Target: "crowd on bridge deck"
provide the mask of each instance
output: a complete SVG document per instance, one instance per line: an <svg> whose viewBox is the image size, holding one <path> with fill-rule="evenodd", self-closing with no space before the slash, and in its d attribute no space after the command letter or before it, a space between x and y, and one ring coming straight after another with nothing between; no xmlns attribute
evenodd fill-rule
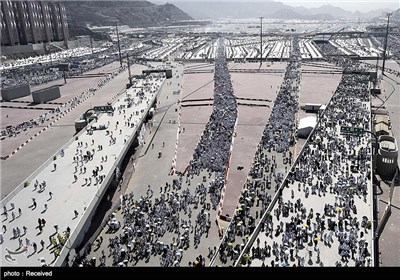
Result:
<svg viewBox="0 0 400 280"><path fill-rule="evenodd" d="M43 217L46 212L52 211L56 205L53 204L54 198L59 195L55 190L58 186L47 182L41 172L36 177L35 181L31 182L26 181L25 188L32 189L32 202L30 206L26 207L21 207L15 202L13 198L3 207L2 219L3 225L0 235L0 244L3 244L5 238L10 238L10 240L18 240L19 246L16 251L25 250L29 253L29 257L38 254L47 248L55 256L53 263L59 255L66 241L70 235L72 224L68 225L64 231L61 231L58 224L53 224L55 231L48 236L48 242L46 236L40 236L45 229L49 227ZM72 188L75 186L88 187L101 185L106 176L103 165L109 160L115 160L114 156L109 159L107 153L107 149L104 150L103 145L98 144L94 136L91 141L81 141L77 137L66 149L75 150L74 154L71 158L71 162L74 167L74 171L71 175ZM131 95L127 94L123 104L116 107L114 111L109 113L110 117L115 114L124 115L124 123L116 121L112 126L109 120L105 127L105 136L111 139L110 146L115 144L122 145L126 145L126 135L121 134L121 126L133 127L139 124L133 120L134 115L144 114L144 109L129 114L126 112L127 108L145 102L149 102L144 94L139 94L133 99ZM154 93L159 87L161 83L154 83L163 77L163 74L153 74L145 79L148 79L143 82L144 86L143 91ZM58 154L54 156L51 172L52 176L57 176L57 172L65 172L58 165L58 157L63 158L67 155L66 151L63 147ZM21 222L20 217L23 215L29 215L34 218L35 212L38 218L38 226L34 229ZM84 213L79 209L70 209L73 220ZM43 265L51 265L51 260L41 257L39 262ZM10 251L6 256L7 261L14 262L13 252ZM86 129L86 135L94 135L92 127L88 126ZM37 243L41 244L42 248L38 251ZM3 224L7 220L10 226ZM56 219L48 222L56 223ZM96 162L95 167L93 162Z"/></svg>
<svg viewBox="0 0 400 280"><path fill-rule="evenodd" d="M298 109L298 91L301 78L300 73L301 63L297 60L300 54L296 38L295 37L291 55L291 59L286 68L284 79L274 103L272 111L255 155L252 166L249 172L250 178L246 182L244 190L240 196L238 205L223 241L221 243L221 249L219 252L219 257L222 263L227 263L229 254L232 261L239 256L240 251L253 231L257 222L261 219L261 217L272 200L272 196L276 191L292 162L292 153L291 149L295 143L296 121L295 115Z"/></svg>
<svg viewBox="0 0 400 280"><path fill-rule="evenodd" d="M36 192L32 196L32 204L27 207L22 206L12 200L4 206L1 214L2 220L2 229L0 233L0 245L4 246L5 238L17 241L18 247L10 246L5 247L5 252L4 256L5 260L13 264L18 260L12 256L27 252L24 256L28 258L40 253L45 250L49 250L55 256L54 261L60 253L62 247L70 235L70 229L68 225L64 231L60 231L57 224L53 224L54 230L48 237L40 236L46 227L46 220L40 216L50 209L48 206L51 202L54 196L51 190L55 186L47 186L47 180L40 181L36 180L32 182L33 188L32 192ZM38 224L34 230L28 225L20 223L20 218L24 215L32 215L30 211L40 211L38 218ZM50 260L42 262L43 258L38 258L38 265L48 266ZM38 250L38 244L40 244L40 250Z"/></svg>
<svg viewBox="0 0 400 280"><path fill-rule="evenodd" d="M294 265L305 266L305 259L298 254L301 246L297 243L315 245L314 262L308 260L310 265L315 262L315 256L319 265L324 265L320 258L320 248L317 240L323 240L325 246L332 246L336 237L339 242L334 244L338 246L339 259L336 263L337 266L345 266L349 264L350 253L356 266L372 266L369 243L365 240L370 222L365 215L357 220L357 204L367 203L368 195L367 181L370 176L370 162L371 150L368 146L368 138L348 138L346 143L337 137L337 125L360 126L369 129L369 112L362 102L368 102L368 76L346 74L339 86L331 105L322 117L310 143L306 147L299 160L294 172L290 172L286 184L293 188L297 180L298 192L304 192L304 198L295 200L295 191L291 192L292 201L283 201L282 196L278 201L278 206L262 225L261 232L272 239L273 243L260 245L260 238L254 243L250 254L244 254L242 258L251 264L251 259L263 259L262 265L285 266ZM266 184L261 183L276 166L276 157L268 158L274 146L266 146L268 153L264 154L260 145L249 175L257 180L248 180L239 201L238 207L218 250L219 261L225 264L229 262L233 265L238 259L244 246L255 229L257 223L272 200L271 194L265 194L271 182L271 176ZM329 194L335 195L335 201L330 204L326 202L321 213L314 214L315 210L307 202L307 198L314 195L325 196L329 189ZM348 60L341 59L336 63L347 69L360 69L359 64ZM285 223L281 222L280 215L291 218ZM276 257L267 265L264 259ZM291 166L291 154L285 161ZM272 216L277 220L273 228ZM265 144L265 133L260 144ZM277 188L281 181L275 178ZM335 179L338 172L343 173ZM279 141L286 141L280 138L275 138ZM296 263L293 255L296 251Z"/></svg>
<svg viewBox="0 0 400 280"><path fill-rule="evenodd" d="M82 47L69 49L59 52L54 52L48 55L39 55L35 57L22 58L13 60L9 59L5 60L2 59L1 80L1 89L18 86L26 84L35 85L39 85L63 78L64 73L58 70L58 64L69 64L69 69L66 74L69 76L78 76L84 73L104 66L118 60L118 46L104 47L99 46L92 49ZM132 50L128 42L121 40L121 49L129 49L127 52L133 57L142 53L146 50L153 47L144 44ZM134 63L143 63L135 60Z"/></svg>
<svg viewBox="0 0 400 280"><path fill-rule="evenodd" d="M297 163L290 172L284 184L283 192L287 195L279 197L278 202L262 224L258 237L246 259L249 265L252 259L258 259L262 261L262 266L298 266L315 265L324 266L328 260L321 256L321 251L332 247L328 257L325 253L325 258L335 259L334 266L372 266L371 247L371 217L359 214L361 207L369 209L371 190L368 186L371 175L371 149L369 145L369 137L347 137L343 140L338 136L340 125L347 125L361 127L369 131L370 122L369 111L365 103L369 103L368 77L364 75L350 74L345 74L335 94L300 156ZM320 201L319 206L309 202L317 197Z"/></svg>
<svg viewBox="0 0 400 280"><path fill-rule="evenodd" d="M146 196L136 197L131 193L124 195L121 203L122 223L115 214L109 216L108 230L115 233L114 237L109 238L107 246L109 252L102 251L99 265L104 266L109 258L113 266L139 265L143 262L149 262L151 258L158 256L160 266L180 266L183 255L188 248L194 246L195 251L203 238L207 238L211 227L211 213L215 212L220 201L220 191L224 183L223 173L231 144L234 126L236 119L236 104L223 51L223 44L218 47L219 55L215 63L215 74L214 111L195 152L187 174L178 174L172 183L166 182L164 186L147 186ZM76 260L75 265L95 265L88 257L94 244L88 248L88 252ZM205 266L205 256L200 255L185 265L192 266ZM217 248L210 248L207 257L211 258ZM95 243L100 248L103 239L102 235ZM206 152L198 152L203 148L213 146ZM208 160L215 159L212 163L204 160ZM221 161L221 156L226 161Z"/></svg>
<svg viewBox="0 0 400 280"><path fill-rule="evenodd" d="M120 233L109 239L108 255L112 260L112 266L135 265L140 261L148 262L152 256L160 256L160 266L180 266L184 251L193 245L196 249L203 235L207 238L211 226L210 207L210 203L206 202L207 191L204 184L198 184L194 193L188 188L183 189L182 177L174 180L171 184L167 183L161 189L159 197L154 197L153 187L149 185L145 195L136 200L132 192L123 196L121 208L123 219L122 226L117 220L114 213L110 216L109 231L116 231ZM106 254L103 250L99 265L103 266L106 262ZM171 243L165 240L172 235ZM198 209L197 215L194 214L194 209ZM86 262L81 260L81 266Z"/></svg>
<svg viewBox="0 0 400 280"><path fill-rule="evenodd" d="M317 46L321 53L323 53L327 61L336 64L344 69L354 69L355 65L351 63L349 59L345 57L347 55L343 52L338 48L337 48L328 42L318 43ZM388 49L394 57L392 57L400 66L400 40L389 35L388 44ZM383 38L378 38L372 37L372 41L374 41L376 45L377 43L379 48L383 48ZM400 71L399 71L386 67L385 71L398 77L400 77ZM363 63L363 67L372 70L376 70L376 65L374 64ZM378 69L383 69L380 65Z"/></svg>
<svg viewBox="0 0 400 280"><path fill-rule="evenodd" d="M180 175L170 183L166 182L164 186L154 186L148 185L144 196L136 197L133 192L123 195L120 207L120 216L115 213L110 215L107 225L107 232L110 236L107 241L101 234L95 242L87 247L87 251L83 255L76 258L74 262L75 266L134 266L149 262L151 258L158 258L160 267L180 267L184 252L191 247L198 248L202 238L208 238L212 219L211 215L212 207L208 194L212 195L207 184L207 172L201 172L204 176L202 182L195 183L191 175ZM185 265L194 266L204 266L205 258L200 254L196 259ZM93 250L97 250L102 247L99 263L93 262L89 255ZM154 265L156 260L151 260ZM122 221L119 219L122 214ZM209 253L214 254L215 250ZM108 252L103 249L107 248Z"/></svg>

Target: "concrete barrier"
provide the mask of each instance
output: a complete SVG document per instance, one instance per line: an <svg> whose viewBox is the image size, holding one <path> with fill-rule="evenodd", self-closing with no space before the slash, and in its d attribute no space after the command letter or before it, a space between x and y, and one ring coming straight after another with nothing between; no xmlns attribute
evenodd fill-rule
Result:
<svg viewBox="0 0 400 280"><path fill-rule="evenodd" d="M36 103L45 103L45 102L57 99L61 97L59 86L54 86L52 87L51 87L33 92L32 91L33 102Z"/></svg>
<svg viewBox="0 0 400 280"><path fill-rule="evenodd" d="M31 93L30 85L29 84L25 84L25 85L18 86L1 90L1 96L4 101L9 101L22 97L29 96Z"/></svg>

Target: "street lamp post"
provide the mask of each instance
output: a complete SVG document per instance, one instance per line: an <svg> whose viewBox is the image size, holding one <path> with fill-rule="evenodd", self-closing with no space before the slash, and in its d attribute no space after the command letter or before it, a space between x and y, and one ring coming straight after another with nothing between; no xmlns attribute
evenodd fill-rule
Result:
<svg viewBox="0 0 400 280"><path fill-rule="evenodd" d="M374 151L374 155L376 156L378 155L379 145L379 140L377 135L371 131L365 130L363 131L366 133L368 133L372 135L373 137L374 135L375 140Z"/></svg>
<svg viewBox="0 0 400 280"><path fill-rule="evenodd" d="M131 70L130 67L129 55L127 52L127 60L128 72L129 78L128 76L129 82L129 86L133 85L132 84Z"/></svg>
<svg viewBox="0 0 400 280"><path fill-rule="evenodd" d="M122 59L121 52L120 43L119 36L118 27L118 23L119 22L115 21L116 25L117 42L118 46L119 56L120 63L120 67L122 67Z"/></svg>
<svg viewBox="0 0 400 280"><path fill-rule="evenodd" d="M387 20L386 33L384 45L383 61L382 70L382 75L384 75L385 67L386 56L387 50L388 33L389 29L389 24L390 16L393 14L391 13L387 13L386 16L387 16Z"/></svg>
<svg viewBox="0 0 400 280"><path fill-rule="evenodd" d="M90 37L90 42L91 52L93 55L93 39L94 38Z"/></svg>
<svg viewBox="0 0 400 280"><path fill-rule="evenodd" d="M262 38L262 23L263 17L260 17L261 24L260 25L260 67L262 64L262 59L263 51L262 47L263 49Z"/></svg>

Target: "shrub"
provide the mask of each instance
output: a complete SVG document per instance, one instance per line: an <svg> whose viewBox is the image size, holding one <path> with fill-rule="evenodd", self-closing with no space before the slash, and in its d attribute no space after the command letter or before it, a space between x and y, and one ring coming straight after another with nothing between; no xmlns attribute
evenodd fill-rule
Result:
<svg viewBox="0 0 400 280"><path fill-rule="evenodd" d="M24 184L25 189L29 184L29 181L25 181Z"/></svg>

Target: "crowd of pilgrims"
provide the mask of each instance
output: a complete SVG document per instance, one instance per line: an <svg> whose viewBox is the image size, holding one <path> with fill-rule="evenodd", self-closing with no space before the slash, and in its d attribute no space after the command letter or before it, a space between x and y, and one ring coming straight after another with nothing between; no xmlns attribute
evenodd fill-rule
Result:
<svg viewBox="0 0 400 280"><path fill-rule="evenodd" d="M324 262L320 255L321 247L337 248L336 266L349 265L372 266L371 244L368 240L370 222L367 216L360 216L357 205L368 203L368 179L370 175L370 150L367 137L341 139L338 134L340 125L357 126L369 129L369 112L364 103L368 101L368 77L360 74L344 74L330 104L320 118L314 132L285 180L282 174L276 171L278 155L287 169L292 165L291 147L294 143L295 119L298 104L297 95L300 73L295 47L293 57L288 65L284 82L276 99L269 123L266 127L259 145L250 174L253 178L247 181L234 216L218 248L209 249L209 259L217 254L222 264L233 264L238 261L244 247L263 215L265 219L260 223L259 234L248 253L242 255L241 264L257 265L286 266L301 266L317 264L323 266ZM149 262L152 257L159 256L160 266L180 266L184 252L192 247L197 248L203 238L207 238L211 227L211 211L217 208L223 183L223 171L229 151L237 112L229 76L224 60L218 55L215 63L215 97L213 114L197 146L188 171L185 175L180 174L172 182L160 187L160 195L155 198L153 188L149 184L146 195L136 199L133 193L124 195L121 203L122 223L118 221L114 213L110 218L109 225L117 223L116 227L109 227L109 231L117 233L108 242L108 254L102 249L99 266L105 266L108 258L113 266L126 266ZM75 259L75 265L97 265L88 259L91 248L89 245L87 253ZM356 69L360 65L340 59L336 63L345 69ZM192 266L205 266L205 258L200 255L192 262L181 264ZM324 201L314 208L307 203L315 196ZM104 240L101 235L96 241L99 248ZM275 204L271 205L276 190L279 194ZM203 176L203 182L196 184L194 178ZM218 48L218 54L224 52L221 41ZM218 96L221 89L226 91L227 96ZM275 187L271 193L271 183L273 176ZM215 178L207 181L205 174L210 178L214 172ZM223 83L218 83L222 79L229 79ZM254 213L255 206L261 211ZM267 208L273 210L266 213Z"/></svg>
<svg viewBox="0 0 400 280"><path fill-rule="evenodd" d="M236 102L225 58L223 40L219 40L218 53L215 63L215 70L214 109L209 121L194 153L193 159L186 174L180 174L170 183L166 182L163 186L148 186L145 196L136 197L133 192L124 195L121 202L121 213L124 220L118 221L117 215L113 214L109 217L108 232L113 233L113 237L108 239L108 254L102 249L98 264L89 258L92 248L96 246L100 247L104 240L103 236L98 237L94 243L86 248L86 252L75 259L74 265L79 266L107 265L120 266L140 265L149 262L152 257L159 259L159 267L180 266L184 252L189 248L197 249L202 239L208 238L212 220L211 213L215 215L217 207L220 201L221 189L224 183L224 174L227 163L228 155L232 140L233 132L237 114ZM183 266L205 266L205 258L201 254ZM160 196L154 194L154 187L160 187ZM208 257L211 258L216 249L209 248Z"/></svg>
<svg viewBox="0 0 400 280"><path fill-rule="evenodd" d="M54 61L53 63L47 62L30 64L30 60L37 60L37 57L16 60L14 68L4 69L1 72L2 77L1 82L1 88L6 88L29 84L32 86L50 82L59 79L63 78L63 72L58 70L58 63L70 63L70 69L67 74L69 76L75 76L91 70L96 69L117 60L119 57L110 55L111 53L111 49L98 52L81 55L78 51L83 51L78 47L74 53L75 49L69 50L69 54L64 54L65 51L53 53L51 55ZM81 62L85 60L85 64ZM18 65L19 62L22 65Z"/></svg>
<svg viewBox="0 0 400 280"><path fill-rule="evenodd" d="M328 42L326 43L318 43L317 46L321 53L323 53L327 61L342 66L344 62L350 69L354 69L355 65L350 63L349 59L337 57L340 56L347 56L344 52L338 48L335 47ZM390 35L388 38L388 49L392 56L391 58L399 64L400 64L400 40L395 37ZM383 51L384 37L371 37L371 41ZM376 67L376 63L362 63L362 67L375 71ZM385 72L395 75L400 78L400 72L394 69L385 67ZM382 70L382 66L378 66L379 69ZM343 68L346 69L346 67Z"/></svg>
<svg viewBox="0 0 400 280"><path fill-rule="evenodd" d="M295 142L296 122L295 115L298 109L298 94L301 77L300 72L301 63L298 59L300 51L298 47L293 47L291 55L291 59L286 68L284 79L276 98L267 124L264 130L254 158L252 166L249 172L250 177L246 182L244 190L239 199L239 203L232 220L223 238L218 256L217 262L221 262L221 265L233 265L233 262L238 258L240 251L255 228L255 226L261 218L270 203L278 187L284 178L284 175L292 163L292 148ZM297 38L294 38L293 46L298 46ZM278 169L278 165L283 168Z"/></svg>
<svg viewBox="0 0 400 280"><path fill-rule="evenodd" d="M339 137L339 126L363 127L366 131L370 129L369 111L366 105L369 101L368 76L357 74L345 74L330 103L319 121L317 126L283 185L282 192L272 210L261 225L261 229L252 248L242 264L251 264L265 266L303 266L307 265L366 266L373 266L371 254L372 246L371 237L370 205L368 181L371 176L371 149L368 143L369 135L358 137ZM330 252L321 257L321 250ZM319 198L319 204L309 202Z"/></svg>
<svg viewBox="0 0 400 280"><path fill-rule="evenodd" d="M214 82L214 101L212 113L199 142L195 150L193 158L190 164L190 174L197 174L201 169L208 169L221 172L224 171L226 163L228 159L235 124L237 117L237 104L236 99L233 93L233 89L228 68L225 57L225 48L224 41L220 40L217 51L218 56L215 61Z"/></svg>

